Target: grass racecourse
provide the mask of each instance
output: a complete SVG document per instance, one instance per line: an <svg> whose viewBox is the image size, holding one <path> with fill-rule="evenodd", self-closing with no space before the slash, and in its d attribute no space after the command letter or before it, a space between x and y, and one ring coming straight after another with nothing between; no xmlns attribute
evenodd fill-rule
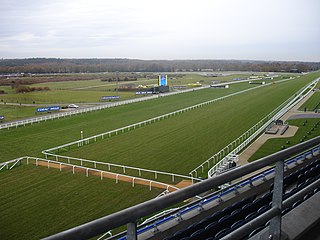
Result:
<svg viewBox="0 0 320 240"><path fill-rule="evenodd" d="M117 84L114 82L109 82L101 81L98 75L96 80L67 81L57 82L48 82L29 85L31 87L49 87L51 91L46 91L22 93L15 93L15 89L13 89L9 86L0 86L0 89L7 94L0 94L0 116L5 116L5 120L6 122L27 117L39 116L36 113L36 108L51 105L56 105L65 106L71 103L75 103L81 106L90 106L104 103L100 100L102 96L113 96L117 94L115 90ZM188 88L189 84L200 82L201 84L210 85L212 81L220 82L229 81L233 81L234 78L239 78L244 79L252 76L252 74L245 73L247 74L233 74L225 76L214 77L197 74L184 74L168 75L168 84L170 88L174 86L184 86ZM157 74L152 74L156 78L140 78L136 81L119 82L120 87L128 84L137 86L142 85L149 85L157 83ZM130 92L118 91L121 100L132 99L132 98L141 97L134 92ZM280 80L294 75L281 75L274 78L273 81ZM31 106L24 106L24 104L28 104ZM11 106L10 104L15 104L15 106Z"/></svg>
<svg viewBox="0 0 320 240"><path fill-rule="evenodd" d="M274 84L245 93L137 129L66 153L68 154L97 160L186 174L213 154L232 141L279 105L302 87L317 77L320 73L313 73L286 82ZM156 196L161 192L155 189L151 191L146 187L136 185L133 189L130 183L116 183L112 180L91 176L87 177L83 174L73 174L68 171L62 171L29 165L23 165L12 170L0 172L0 239L37 239L108 214ZM13 129L0 131L0 161L2 162L22 156L42 156L41 151L52 147L80 139L80 131L84 131L85 137L90 136L121 127L202 102L254 86L245 83L232 85L229 89L209 89L182 94L114 108Z"/></svg>
<svg viewBox="0 0 320 240"><path fill-rule="evenodd" d="M302 79L279 83L264 87L209 105L203 107L129 132L76 149L67 152L66 155L88 159L144 168L188 175L188 173L211 156L234 140L260 120L292 95L308 81Z"/></svg>
<svg viewBox="0 0 320 240"><path fill-rule="evenodd" d="M210 89L186 93L168 97L160 98L154 100L126 105L99 111L91 112L86 114L45 122L20 128L0 131L0 141L7 144L0 146L0 162L6 161L24 155L41 156L41 151L55 146L80 139L80 131L84 131L84 137L90 136L138 122L202 102L219 97L245 89L255 87L244 83L240 83L229 89Z"/></svg>
<svg viewBox="0 0 320 240"><path fill-rule="evenodd" d="M74 175L68 171L64 171L60 172L56 169L50 169L28 165L24 165L9 171L0 172L0 221L1 225L0 232L0 239L4 240L9 239L39 239L109 214L134 205L138 203L156 197L162 190L154 188L150 191L148 187L137 185L133 188L130 183L120 182L117 185L114 180L103 179L102 181L97 177L91 176L87 177L79 172Z"/></svg>
<svg viewBox="0 0 320 240"><path fill-rule="evenodd" d="M308 101L304 104L301 106L299 110L304 111L306 109L308 111L315 111L316 109L320 109L320 92L318 91L316 92L314 92L314 93L310 99L308 99Z"/></svg>

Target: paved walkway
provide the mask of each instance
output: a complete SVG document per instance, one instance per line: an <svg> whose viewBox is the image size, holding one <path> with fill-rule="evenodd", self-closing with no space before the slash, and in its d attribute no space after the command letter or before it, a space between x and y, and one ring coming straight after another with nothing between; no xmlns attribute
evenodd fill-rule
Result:
<svg viewBox="0 0 320 240"><path fill-rule="evenodd" d="M267 134L265 133L263 134L257 139L239 155L238 165L243 165L248 163L248 159L265 143L268 139L277 138L286 138L294 136L298 129L298 127L294 126L289 126L289 127L286 132L282 135L280 135L280 131L279 130L277 134Z"/></svg>
<svg viewBox="0 0 320 240"><path fill-rule="evenodd" d="M239 156L238 165L243 165L248 163L248 159L269 139L276 138L286 138L294 136L298 129L298 127L294 126L289 126L289 127L286 132L282 135L280 135L281 128L280 131L279 130L277 134L268 134L264 133L258 138L242 152ZM315 92L312 92L309 94L280 119L284 121L284 122L290 119L293 119L297 114L301 119L301 117L305 117L307 118L311 116L315 117L314 116L315 113L311 112L303 112L298 110L313 94ZM253 173L249 175L254 175L258 172L253 172L255 173ZM319 117L320 119L320 113L316 113ZM261 171L263 170L265 169L261 169Z"/></svg>

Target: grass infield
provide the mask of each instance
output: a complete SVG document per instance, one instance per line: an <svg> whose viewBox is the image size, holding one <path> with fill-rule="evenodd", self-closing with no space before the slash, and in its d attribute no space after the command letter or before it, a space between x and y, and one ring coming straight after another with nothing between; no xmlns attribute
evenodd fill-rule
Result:
<svg viewBox="0 0 320 240"><path fill-rule="evenodd" d="M150 191L148 186L135 185L133 188L131 183L119 182L117 185L114 180L104 179L101 181L99 177L91 176L87 177L81 173L75 173L74 175L69 171L63 171L61 172L57 169L48 169L44 167L37 167L33 165L23 165L12 170L0 173L0 220L1 226L0 235L0 239L39 239L101 217L155 197L163 191L155 188Z"/></svg>
<svg viewBox="0 0 320 240"><path fill-rule="evenodd" d="M268 139L266 143L260 147L260 149L254 154L251 157L248 161L250 162L261 158L269 155L276 152L299 143L313 138L320 135L320 118L311 118L309 119L301 119L289 120L287 124L299 127L299 128L295 136L288 138Z"/></svg>

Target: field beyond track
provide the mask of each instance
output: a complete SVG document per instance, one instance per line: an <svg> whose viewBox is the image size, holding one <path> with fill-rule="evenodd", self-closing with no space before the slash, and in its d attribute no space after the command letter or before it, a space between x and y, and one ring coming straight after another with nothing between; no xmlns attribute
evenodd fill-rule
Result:
<svg viewBox="0 0 320 240"><path fill-rule="evenodd" d="M66 154L70 156L137 167L188 175L190 171L206 160L214 154L234 140L260 120L286 100L310 81L309 77L302 77L289 81L275 84L237 95L227 99L156 123L104 140L67 152ZM204 91L213 91L209 89Z"/></svg>
<svg viewBox="0 0 320 240"><path fill-rule="evenodd" d="M277 83L234 96L224 100L148 125L108 139L87 145L78 149L73 149L66 153L73 156L171 172L186 174L190 171L243 133L305 85L320 76L318 72L281 83ZM105 179L101 181L99 177L91 176L87 177L83 174L64 171L31 165L24 165L0 172L0 220L1 224L0 239L38 239L108 214L157 196L162 190L153 189L151 192L148 187L137 185L133 188L131 183L120 182L116 184L114 180ZM0 162L23 156L43 157L40 151L80 139L80 131L84 131L84 137L90 136L115 129L232 93L254 87L246 82L232 85L229 89L207 89L118 107L36 124L9 130L0 130Z"/></svg>

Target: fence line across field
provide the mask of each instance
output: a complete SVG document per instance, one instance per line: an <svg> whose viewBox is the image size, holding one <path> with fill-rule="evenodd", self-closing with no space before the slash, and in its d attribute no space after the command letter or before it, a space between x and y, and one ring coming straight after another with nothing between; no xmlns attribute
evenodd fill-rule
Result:
<svg viewBox="0 0 320 240"><path fill-rule="evenodd" d="M255 132L248 137L245 141L231 151L230 150L227 156L226 156L213 166L208 172L208 177L212 177L220 169L227 164L229 158L232 156L237 154L242 150L248 145L266 129L268 125L272 123L274 120L278 119L288 112L289 110L299 102L314 89L319 80L319 78L314 81L303 88L291 98L288 99L291 101L285 101L286 105L278 112L264 124ZM194 172L196 177L197 175L197 169L193 170L195 171L190 172L190 175L193 175ZM303 92L309 88L308 92L305 93ZM235 140L236 141L239 139ZM229 147L230 143L228 146Z"/></svg>
<svg viewBox="0 0 320 240"><path fill-rule="evenodd" d="M62 118L65 117L80 114L103 109L115 107L128 104L145 101L158 98L160 95L160 97L164 97L178 94L202 89L209 88L209 86L203 86L203 87L191 89L183 90L178 92L174 92L165 94L149 96L127 100L106 104L101 105L82 109L79 109L67 112L53 114L44 116L38 117L22 120L20 120L12 122L0 124L0 129L9 129L15 127L21 126L25 126L29 124L38 123L44 121Z"/></svg>
<svg viewBox="0 0 320 240"><path fill-rule="evenodd" d="M101 181L104 177L104 175L110 175L114 177L108 179L115 179L117 184L121 179L128 179L127 183L128 182L131 182L133 188L137 182L138 181L146 183L142 185L144 185L149 186L150 192L153 188L151 187L162 186L161 188L168 190L178 190L179 188L168 184L152 180L136 177L125 175L123 174L110 172L103 170L76 165L67 163L59 162L52 160L33 157L26 156L24 157L19 158L3 163L0 164L0 170L1 170L6 166L8 170L10 170L21 163L23 161L25 161L28 166L30 162L30 161L34 161L36 166L39 166L39 162L43 162L47 164L46 166L50 169L50 164L54 164L59 165L59 169L61 172L63 168L62 166L69 167L67 168L72 169L72 173L75 174L76 170L76 169L80 169L84 171L87 177L90 175L90 172L94 172L99 173L99 174Z"/></svg>
<svg viewBox="0 0 320 240"><path fill-rule="evenodd" d="M77 161L81 164L77 166L83 166L84 163L87 163L92 164L94 169L96 169L98 165L102 165L107 166L109 171L111 171L111 168L117 168L123 171L124 174L128 170L134 170L138 172L139 176L142 176L142 173L150 173L154 174L155 179L159 179L157 178L162 175L170 177L172 180L172 182L174 182L176 178L180 178L184 179L191 180L192 183L201 181L203 180L196 177L188 176L187 176L179 174L171 173L160 171L152 170L141 168L122 165L97 161L85 159L66 156L61 155L53 154L46 152L45 155L47 160L48 156L54 157L56 162L60 163L61 159L65 160L70 164L72 160Z"/></svg>
<svg viewBox="0 0 320 240"><path fill-rule="evenodd" d="M3 129L9 129L15 127L21 126L25 126L29 124L38 123L44 121L51 120L74 115L79 114L85 113L93 111L105 109L127 104L145 101L158 98L159 97L164 97L183 93L201 90L204 89L210 88L210 86L203 86L201 87L183 90L176 92L174 92L163 94L151 96L147 96L140 98L131 99L98 106L90 107L82 109L79 109L68 112L53 114L40 117L33 118L22 120L1 124L0 125L0 130ZM217 84L218 85L232 84L251 81L249 80L244 80L240 81L234 82L229 82ZM293 79L292 77L287 79L286 79L278 81L278 82L287 81ZM271 83L264 85L265 86L270 84Z"/></svg>
<svg viewBox="0 0 320 240"><path fill-rule="evenodd" d="M117 135L119 131L123 132L132 128L146 124L154 122L161 119L164 119L172 115L178 114L187 111L225 98L231 96L247 91L252 90L251 88L219 98L208 101L198 104L167 114L162 115L158 117L150 119L134 124L121 128L80 140L53 148L42 151L46 157L46 159L48 155L58 158L58 157L67 158L69 157L60 155L51 152L55 150L63 149L69 146L76 144L78 147L83 146L83 143L87 144L91 142L89 141L93 138L96 142L98 137L104 138L105 135L111 136L113 132ZM226 156L230 151L230 145L233 149L238 143L239 145L236 149L239 151L245 147L249 143L253 140L253 136L251 136L258 127L276 111L286 103L286 101L269 114L250 129L219 152L207 160L205 162L189 173L191 176L192 181L197 178L197 172L200 167L203 173L205 163L208 164L208 170L210 167L210 160L214 160L216 164L221 158ZM140 175L142 171L146 171L150 172L150 170L142 169L114 164L104 163L110 167L111 165L122 168L125 174L125 169L131 169L138 170ZM172 173L168 173L158 172L160 174L172 175ZM307 86L310 87L315 82L320 79L318 79ZM80 159L82 165L82 161L91 161L91 160ZM292 79L286 79L281 81L287 81ZM155 179L156 177L156 171L152 171L155 173ZM255 89L262 86L252 88ZM195 173L196 177L192 174ZM263 127L259 128L263 130ZM70 156L68 162L71 159ZM96 161L92 161L93 162L97 163Z"/></svg>
<svg viewBox="0 0 320 240"><path fill-rule="evenodd" d="M279 118L289 111L292 107L300 101L314 89L318 82L320 78L318 78L299 90L287 100L271 112L265 117L252 127L235 140L222 149L217 153L212 156L190 172L189 175L196 177L198 177L198 170L201 169L201 173L204 173L205 165L208 165L207 169L209 170L208 175L211 176L220 168L224 166L228 161L229 157L238 153L242 150L264 131L267 126L273 121ZM210 170L210 164L213 160L213 166ZM304 93L308 88L308 92Z"/></svg>
<svg viewBox="0 0 320 240"><path fill-rule="evenodd" d="M106 137L110 137L113 135L118 135L119 133L123 133L142 126L146 126L148 124L154 123L161 120L180 114L186 112L202 107L230 97L262 87L272 84L270 83L268 84L262 85L247 89L224 96L207 101L197 104L178 110L149 119L133 124L113 130L109 131L89 137L82 139L69 143L55 147L50 149L44 150L44 155L46 151L47 152L53 151L72 146L73 145L77 145L77 147L80 147L90 143L90 139L96 142L98 138L104 139ZM289 79L285 79L286 81Z"/></svg>

